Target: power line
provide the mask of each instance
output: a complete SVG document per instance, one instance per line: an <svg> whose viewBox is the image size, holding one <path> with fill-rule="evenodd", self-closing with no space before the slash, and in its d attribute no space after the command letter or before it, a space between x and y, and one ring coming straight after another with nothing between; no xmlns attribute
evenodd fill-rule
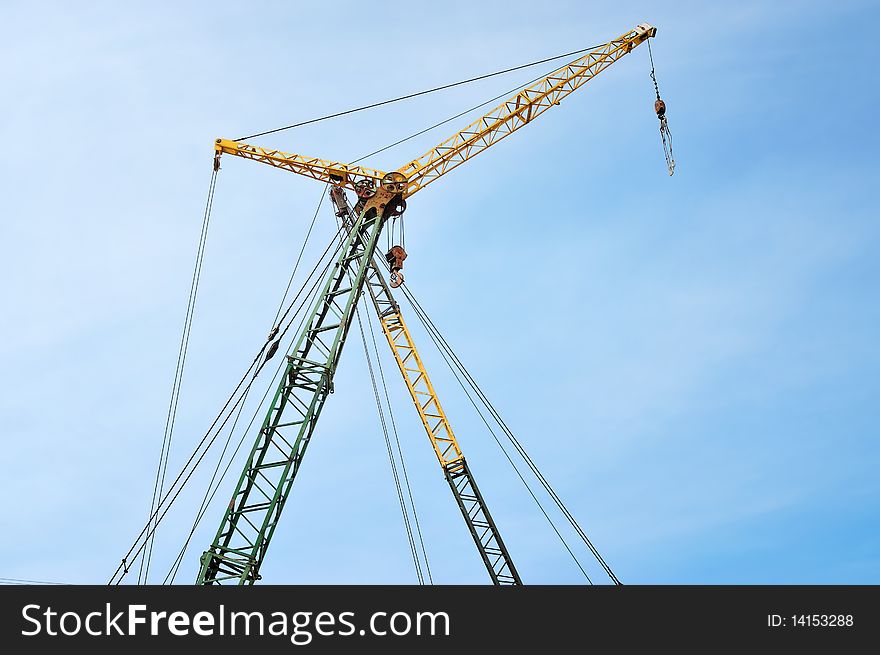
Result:
<svg viewBox="0 0 880 655"><path fill-rule="evenodd" d="M277 128L241 137L233 141L238 142L331 119L394 103L481 80L508 73L579 54L601 47L601 44L577 50L506 69L497 71L448 84L374 103L343 111L338 112Z"/></svg>

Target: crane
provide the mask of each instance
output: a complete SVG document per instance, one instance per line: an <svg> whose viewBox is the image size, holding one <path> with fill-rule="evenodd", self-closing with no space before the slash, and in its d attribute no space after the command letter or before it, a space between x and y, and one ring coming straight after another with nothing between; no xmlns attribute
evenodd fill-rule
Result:
<svg viewBox="0 0 880 655"><path fill-rule="evenodd" d="M306 176L330 185L331 198L347 230L339 254L296 341L213 542L201 556L197 584L252 584L261 579L260 570L327 398L333 391L333 379L362 291L367 289L387 340L446 477L494 584L521 584L521 580L472 475L398 308L374 258L380 234L388 221L404 214L408 197L535 119L657 33L650 24L642 24L581 56L514 94L499 106L417 158L390 172L259 147L231 140L215 140L215 171L223 154L249 159ZM344 189L353 190L359 199L353 210L348 206Z"/></svg>

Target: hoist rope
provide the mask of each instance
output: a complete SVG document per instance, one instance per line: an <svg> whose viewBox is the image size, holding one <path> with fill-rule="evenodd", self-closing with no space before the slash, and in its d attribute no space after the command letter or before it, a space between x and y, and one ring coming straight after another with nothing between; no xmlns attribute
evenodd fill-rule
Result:
<svg viewBox="0 0 880 655"><path fill-rule="evenodd" d="M665 104L663 104L664 109L662 115L658 115L660 122L660 130L661 138L664 154L666 160L668 172L671 177L674 173L675 163L672 146L672 137L665 114ZM650 38L647 42L651 67L651 71L650 75L653 82L656 98L656 102L659 104L663 103L659 91L659 87L657 82L652 52Z"/></svg>
<svg viewBox="0 0 880 655"><path fill-rule="evenodd" d="M614 584L622 584L563 502L497 411L430 318L411 292L404 283L404 293L435 342L441 350L446 352L467 381L470 386L487 409L521 457L557 506Z"/></svg>
<svg viewBox="0 0 880 655"><path fill-rule="evenodd" d="M238 142L311 124L338 117L363 111L459 86L520 70L545 63L579 54L602 47L606 44L601 44L550 57L514 67L505 69L413 93L351 109L299 122L289 125L241 137L234 140Z"/></svg>
<svg viewBox="0 0 880 655"><path fill-rule="evenodd" d="M650 75L652 80L655 91L656 96L656 100L661 100L661 98L655 72L655 68L653 58L650 40L649 38L647 43L648 47L649 57L651 65L651 71Z"/></svg>
<svg viewBox="0 0 880 655"><path fill-rule="evenodd" d="M160 453L151 501L149 515L153 516L157 500L162 494L164 487L183 375L194 313L212 208L218 171L213 169L210 183L197 250L187 305L173 381ZM153 529L145 556L141 559L138 574L138 584L147 584L155 537L155 529Z"/></svg>

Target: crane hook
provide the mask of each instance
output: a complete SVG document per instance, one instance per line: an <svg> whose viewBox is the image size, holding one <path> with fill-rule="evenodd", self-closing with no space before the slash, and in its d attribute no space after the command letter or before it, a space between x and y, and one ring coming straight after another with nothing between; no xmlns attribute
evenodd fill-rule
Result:
<svg viewBox="0 0 880 655"><path fill-rule="evenodd" d="M401 269L403 268L403 262L406 258L407 254L402 246L395 245L386 253L385 257L390 267L391 272L390 285L393 288L397 288L403 283L404 279Z"/></svg>
<svg viewBox="0 0 880 655"><path fill-rule="evenodd" d="M660 122L660 131L662 144L667 166L668 172L671 177L674 173L675 163L672 148L672 137L666 117L666 103L660 98L659 88L656 77L650 40L647 40L648 49L651 66L651 71L650 75L652 80L655 92L656 98L654 105L654 109Z"/></svg>
<svg viewBox="0 0 880 655"><path fill-rule="evenodd" d="M675 162L672 149L672 136L668 124L666 116L666 103L658 96L655 105L655 111L660 122L660 131L662 144L667 165L668 172L671 177L674 174Z"/></svg>
<svg viewBox="0 0 880 655"><path fill-rule="evenodd" d="M658 97L654 104L654 108L658 118L662 121L665 116L666 109L666 105L664 101Z"/></svg>

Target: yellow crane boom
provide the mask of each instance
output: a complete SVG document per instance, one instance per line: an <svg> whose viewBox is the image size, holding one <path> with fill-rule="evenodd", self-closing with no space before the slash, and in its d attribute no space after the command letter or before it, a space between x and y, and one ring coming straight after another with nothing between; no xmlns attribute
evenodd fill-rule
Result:
<svg viewBox="0 0 880 655"><path fill-rule="evenodd" d="M635 28L579 57L517 93L488 113L417 158L390 173L366 167L347 164L269 149L224 139L217 139L214 146L217 154L225 153L257 161L315 179L354 190L359 181L375 188L384 181L405 184L401 196L405 198L412 195L435 180L524 126L579 88L656 33L656 28L647 24L641 24Z"/></svg>

